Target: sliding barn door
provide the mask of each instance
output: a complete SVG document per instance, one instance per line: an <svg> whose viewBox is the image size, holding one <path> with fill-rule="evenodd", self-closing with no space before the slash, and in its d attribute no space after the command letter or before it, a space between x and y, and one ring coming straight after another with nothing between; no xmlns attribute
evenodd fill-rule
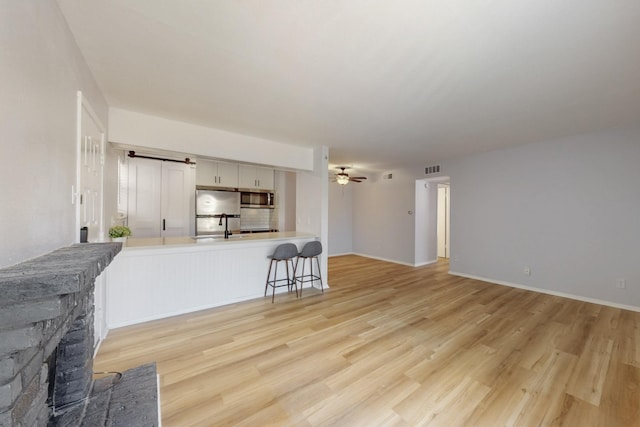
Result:
<svg viewBox="0 0 640 427"><path fill-rule="evenodd" d="M194 168L190 165L179 163L139 158L130 158L129 162L128 175L128 225L132 231L133 237L155 237L188 236L193 234L190 225L192 221L195 189L195 175Z"/></svg>

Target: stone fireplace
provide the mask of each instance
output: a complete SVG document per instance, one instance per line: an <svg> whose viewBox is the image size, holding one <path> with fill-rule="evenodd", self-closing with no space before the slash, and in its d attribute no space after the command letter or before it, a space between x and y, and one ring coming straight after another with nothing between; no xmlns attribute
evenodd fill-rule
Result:
<svg viewBox="0 0 640 427"><path fill-rule="evenodd" d="M121 243L98 243L73 245L11 267L0 270L0 427L128 425L153 426L158 424L156 371L153 364L144 366L93 381L94 326L94 282L120 250Z"/></svg>

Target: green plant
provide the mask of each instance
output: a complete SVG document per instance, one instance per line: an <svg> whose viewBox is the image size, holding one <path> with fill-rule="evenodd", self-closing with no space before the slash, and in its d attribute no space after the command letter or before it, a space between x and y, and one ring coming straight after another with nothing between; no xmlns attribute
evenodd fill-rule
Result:
<svg viewBox="0 0 640 427"><path fill-rule="evenodd" d="M112 238L117 238L131 236L131 231L128 227L124 226L114 226L109 229L109 236Z"/></svg>

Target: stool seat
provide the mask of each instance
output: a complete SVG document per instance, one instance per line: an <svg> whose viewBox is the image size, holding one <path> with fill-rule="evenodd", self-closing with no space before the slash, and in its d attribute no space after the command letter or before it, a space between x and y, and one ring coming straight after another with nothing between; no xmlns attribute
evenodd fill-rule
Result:
<svg viewBox="0 0 640 427"><path fill-rule="evenodd" d="M296 259L296 263L294 269L294 281L296 284L296 291L297 289L297 283L300 283L300 297L302 294L302 290L304 282L311 282L312 287L315 280L320 282L321 291L323 294L323 285L320 270L319 257L322 252L322 245L320 241L312 241L305 244ZM305 267L307 259L309 260L310 268L310 273L305 275ZM317 270L317 274L314 274L313 267L313 259L316 259ZM298 263L302 258L302 271L298 275Z"/></svg>
<svg viewBox="0 0 640 427"><path fill-rule="evenodd" d="M273 254L269 255L270 262L264 294L265 298L269 286L273 288L272 295L272 304L274 301L276 287L280 287L287 286L290 292L292 286L295 286L296 293L296 297L298 297L298 292L297 285L295 281L295 268L292 259L298 255L298 249L296 245L292 243L285 243L277 246ZM278 262L285 261L286 273L286 278L278 278ZM294 274L293 278L290 276L289 271L289 263L291 263L292 271ZM272 267L275 262L275 267L273 277L271 275Z"/></svg>

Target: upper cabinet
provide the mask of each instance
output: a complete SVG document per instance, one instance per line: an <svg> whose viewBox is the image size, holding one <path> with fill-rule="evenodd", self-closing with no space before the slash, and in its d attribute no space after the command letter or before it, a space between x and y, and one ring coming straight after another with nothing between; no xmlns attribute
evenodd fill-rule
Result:
<svg viewBox="0 0 640 427"><path fill-rule="evenodd" d="M196 185L200 185L221 187L238 188L238 165L231 163L212 161L199 159L197 162L196 173Z"/></svg>
<svg viewBox="0 0 640 427"><path fill-rule="evenodd" d="M247 165L239 165L239 188L273 190L274 188L274 169Z"/></svg>

